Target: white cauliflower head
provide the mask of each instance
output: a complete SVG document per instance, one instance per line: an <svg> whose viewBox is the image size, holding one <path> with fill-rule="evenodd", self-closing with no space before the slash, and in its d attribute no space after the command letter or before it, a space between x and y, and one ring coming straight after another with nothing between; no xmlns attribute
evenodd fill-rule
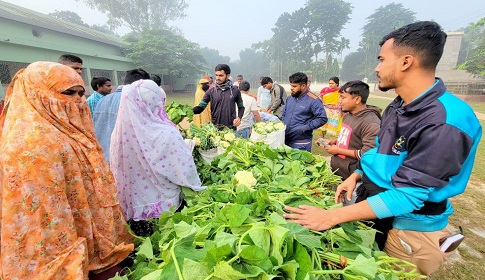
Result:
<svg viewBox="0 0 485 280"><path fill-rule="evenodd" d="M234 141L235 139L235 134L230 132L224 134L224 139L227 141Z"/></svg>
<svg viewBox="0 0 485 280"><path fill-rule="evenodd" d="M250 188L256 185L257 181L254 177L251 171L239 171L235 174L235 178L238 184L240 184L244 185L249 188Z"/></svg>

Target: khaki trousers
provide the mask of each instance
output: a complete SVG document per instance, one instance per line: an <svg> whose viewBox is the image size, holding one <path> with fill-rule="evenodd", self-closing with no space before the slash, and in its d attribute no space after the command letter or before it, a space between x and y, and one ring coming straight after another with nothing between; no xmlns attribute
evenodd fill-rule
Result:
<svg viewBox="0 0 485 280"><path fill-rule="evenodd" d="M438 269L441 264L445 261L447 257L454 252L445 253L440 251L439 246L439 239L452 235L451 231L446 227L444 229L432 232L422 232L405 230L401 230L393 228L389 232L386 244L384 250L389 256L396 257L412 263L416 265L419 273L426 275L429 275Z"/></svg>

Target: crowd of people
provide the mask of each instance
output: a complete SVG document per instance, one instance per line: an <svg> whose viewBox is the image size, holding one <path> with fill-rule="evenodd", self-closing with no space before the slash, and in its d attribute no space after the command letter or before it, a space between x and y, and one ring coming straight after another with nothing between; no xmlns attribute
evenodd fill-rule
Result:
<svg viewBox="0 0 485 280"><path fill-rule="evenodd" d="M360 220L372 220L379 233L376 237L377 243L388 255L406 260L416 265L418 272L430 276L452 252L440 249L440 244L452 234L448 225L448 220L453 211L449 198L459 194L465 190L473 165L477 147L482 134L480 123L469 105L447 91L442 80L435 77L436 67L442 55L447 35L436 22L423 21L407 25L388 34L380 42L381 49L378 58L379 62L376 68L379 89L383 91L394 89L398 97L384 110L375 143L368 143L379 121L378 115L374 112L359 110L365 102L368 89L357 84L347 84L340 88L341 107L345 112L342 129L337 139L338 149L332 145L328 149L331 154L358 159L357 167L352 167L349 159L349 176L336 189L335 202L350 201L358 183L356 203L340 208L326 210L312 206L286 207L285 218L313 230L325 230L344 222ZM335 155L331 160L334 167L341 166L341 160L336 161ZM360 119L370 123L363 127ZM351 139L360 136L360 143Z"/></svg>
<svg viewBox="0 0 485 280"><path fill-rule="evenodd" d="M127 225L137 235L146 236L152 233L151 220L166 211L177 211L184 207L181 186L198 191L203 190L190 149L164 109L167 97L160 85L162 79L141 69L127 70L123 84L113 91L110 78L94 77L91 82L93 93L86 99L86 88L81 77L83 59L73 55L62 55L57 62L34 62L16 74L8 88L0 121L1 196L0 279L107 279L119 271L135 247ZM416 22L394 31L382 38L376 70L379 88L384 91L394 89L397 96L381 115L381 109L367 104L369 85L361 81L350 81L341 86L339 77L330 77L328 86L315 95L311 90L308 76L300 71L289 76L290 94L270 77L260 77L256 96L251 94L251 84L239 74L233 83L229 66L221 63L214 68L215 83L211 76L202 76L197 85L193 109L195 126L212 123L221 129L233 129L238 137L249 138L253 122L282 121L285 125L285 145L311 152L314 132L320 132L316 144L331 155L330 167L344 180L336 189L335 201L347 206L328 210L310 206L288 207L284 217L309 229L323 231L343 222L359 220L370 221L377 232L376 243L388 254L414 263L422 274L430 275L452 253L440 250L440 240L451 235L447 220L453 211L449 198L465 191L482 131L473 110L465 103L446 91L443 81L435 76L436 66L442 55L447 35L435 22Z"/></svg>
<svg viewBox="0 0 485 280"><path fill-rule="evenodd" d="M153 229L150 219L157 218L165 211L177 211L183 207L182 186L198 191L203 190L192 155L175 125L170 121L164 107L166 96L156 78L140 68L127 71L123 85L111 92L111 80L101 77L93 77L91 84L94 91L89 98L85 98L86 88L82 79L82 59L73 55L62 55L58 62L35 62L18 72L10 84L6 94L5 107L0 116L1 200L0 279L108 279L131 263L134 248L133 237L128 228L136 235L149 236Z"/></svg>

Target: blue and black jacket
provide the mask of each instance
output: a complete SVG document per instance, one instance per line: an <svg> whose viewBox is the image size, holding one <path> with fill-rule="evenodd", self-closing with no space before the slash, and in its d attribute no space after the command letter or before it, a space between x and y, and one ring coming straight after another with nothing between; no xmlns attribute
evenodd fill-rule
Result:
<svg viewBox="0 0 485 280"><path fill-rule="evenodd" d="M357 172L361 173L363 186L375 194L367 198L368 203L378 218L395 217L393 227L398 229L428 232L439 230L445 227L453 210L448 198L462 193L465 189L472 170L477 147L482 134L482 129L478 120L470 106L447 91L442 81L438 78L433 86L406 106L402 107L403 100L398 96L386 109L382 118L381 128L376 141L377 146L363 155Z"/></svg>
<svg viewBox="0 0 485 280"><path fill-rule="evenodd" d="M311 142L312 138L313 130L322 126L327 122L327 116L322 101L312 93L307 90L297 97L289 96L286 100L282 115L282 122L286 125L285 138L286 145L300 141L304 141Z"/></svg>

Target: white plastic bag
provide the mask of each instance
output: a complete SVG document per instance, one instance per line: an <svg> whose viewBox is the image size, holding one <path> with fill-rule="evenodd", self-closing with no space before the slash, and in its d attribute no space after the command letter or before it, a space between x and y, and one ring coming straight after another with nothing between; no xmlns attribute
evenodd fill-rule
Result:
<svg viewBox="0 0 485 280"><path fill-rule="evenodd" d="M202 158L207 164L211 164L214 158L221 154L225 152L225 149L221 147L216 147L218 148L215 148L207 150L201 150L199 149L198 151L200 154Z"/></svg>
<svg viewBox="0 0 485 280"><path fill-rule="evenodd" d="M193 152L196 142L195 140L191 139L184 139L184 141L187 146L190 150L192 152Z"/></svg>
<svg viewBox="0 0 485 280"><path fill-rule="evenodd" d="M285 144L285 135L286 125L285 127L281 129L265 135L260 134L253 130L249 139L253 142L263 142L267 144L273 148L275 148Z"/></svg>

